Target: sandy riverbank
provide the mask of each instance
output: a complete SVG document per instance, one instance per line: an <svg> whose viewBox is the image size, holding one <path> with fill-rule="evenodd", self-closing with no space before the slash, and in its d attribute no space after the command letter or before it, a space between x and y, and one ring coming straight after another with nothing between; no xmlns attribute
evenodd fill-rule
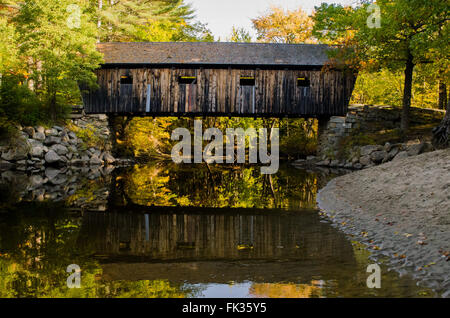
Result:
<svg viewBox="0 0 450 318"><path fill-rule="evenodd" d="M386 265L403 274L412 274L421 285L433 288L445 297L450 297L450 225L450 149L447 149L398 160L336 178L318 193L318 203L321 210L338 226L344 231L370 246L375 255L386 255L389 260Z"/></svg>

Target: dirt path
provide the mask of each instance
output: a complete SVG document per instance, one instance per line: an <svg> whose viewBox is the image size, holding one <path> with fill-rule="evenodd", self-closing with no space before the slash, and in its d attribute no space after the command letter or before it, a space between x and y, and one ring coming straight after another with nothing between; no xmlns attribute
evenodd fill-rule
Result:
<svg viewBox="0 0 450 318"><path fill-rule="evenodd" d="M320 209L344 231L358 238L372 249L375 255L384 255L389 257L388 266L403 274L412 274L421 285L433 288L445 297L450 297L450 149L447 149L398 160L389 163L336 178L318 193L318 202Z"/></svg>

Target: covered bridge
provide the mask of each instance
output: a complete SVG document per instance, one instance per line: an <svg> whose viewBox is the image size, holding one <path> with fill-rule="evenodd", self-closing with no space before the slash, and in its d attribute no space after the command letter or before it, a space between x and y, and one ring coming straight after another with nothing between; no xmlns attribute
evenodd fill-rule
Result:
<svg viewBox="0 0 450 318"><path fill-rule="evenodd" d="M354 86L355 77L352 73L331 65L327 53L331 48L325 45L292 44L229 43L195 43L98 43L98 50L104 54L105 63L96 72L99 88L91 91L81 86L86 113L97 113L123 115L158 116L236 116L259 117L313 117L345 115Z"/></svg>

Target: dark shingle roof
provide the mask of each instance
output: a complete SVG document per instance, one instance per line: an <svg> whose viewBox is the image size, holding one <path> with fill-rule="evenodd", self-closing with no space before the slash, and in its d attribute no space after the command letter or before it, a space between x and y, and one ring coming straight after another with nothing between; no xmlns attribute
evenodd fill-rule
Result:
<svg viewBox="0 0 450 318"><path fill-rule="evenodd" d="M214 65L266 65L275 66L279 65L318 66L322 66L328 61L328 57L326 53L330 48L326 45L302 44L281 44L247 43L201 42L126 42L121 43L99 43L97 46L99 51L104 54L105 64L195 64L199 65L203 64Z"/></svg>

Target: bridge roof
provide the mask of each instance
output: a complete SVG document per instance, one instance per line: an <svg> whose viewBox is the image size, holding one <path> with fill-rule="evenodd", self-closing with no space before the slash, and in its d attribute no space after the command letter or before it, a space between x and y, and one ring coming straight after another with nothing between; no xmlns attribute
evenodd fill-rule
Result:
<svg viewBox="0 0 450 318"><path fill-rule="evenodd" d="M326 45L304 44L282 44L248 43L202 42L117 42L113 43L97 43L98 50L104 54L105 65L116 64L170 64L215 65L230 66L234 65L277 66L323 66L329 59L326 52L331 48Z"/></svg>

